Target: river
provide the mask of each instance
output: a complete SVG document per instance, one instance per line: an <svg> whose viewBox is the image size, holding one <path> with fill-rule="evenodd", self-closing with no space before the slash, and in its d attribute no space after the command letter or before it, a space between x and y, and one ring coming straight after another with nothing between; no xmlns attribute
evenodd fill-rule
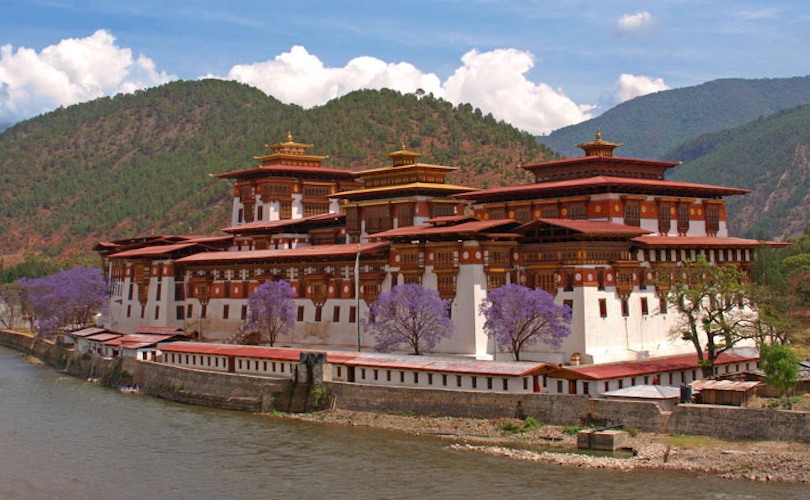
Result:
<svg viewBox="0 0 810 500"><path fill-rule="evenodd" d="M125 394L59 373L47 367L26 363L20 353L0 347L0 499L96 499L253 498L466 498L640 498L681 496L685 498L808 498L807 485L753 483L654 471L623 472L555 467L450 449L445 441L371 429L337 427L182 405L139 395Z"/></svg>

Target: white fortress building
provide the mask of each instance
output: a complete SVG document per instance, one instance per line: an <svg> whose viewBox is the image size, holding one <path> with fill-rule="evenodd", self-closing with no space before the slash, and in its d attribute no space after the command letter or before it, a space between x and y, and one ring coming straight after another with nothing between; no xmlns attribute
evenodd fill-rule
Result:
<svg viewBox="0 0 810 500"><path fill-rule="evenodd" d="M546 290L572 309L572 332L559 350L540 343L522 350L520 359L560 363L602 363L693 353L693 347L670 333L678 318L666 305L666 278L679 263L702 255L710 262L748 267L760 242L728 236L725 196L746 194L747 190L665 180L664 173L678 163L618 157L612 153L620 144L604 141L598 132L595 141L579 145L585 156L522 166L536 177L534 183L484 190L449 184L444 180L455 168L417 162L421 154L403 149L390 154L391 166L354 173L320 166L325 157L306 154L311 145L288 141L270 146L272 154L256 157L260 165L215 176L234 181L232 219L220 236L156 236L131 238L97 245L112 285L111 308L105 326L116 331L133 332L144 327L181 328L202 342L222 342L237 333L246 315L249 294L265 280L288 280L296 290L297 320L293 333L280 339L278 344L335 349L373 350L373 341L358 326L370 303L397 284L415 283L438 290L443 299L452 300L451 313L456 333L437 347L436 352L482 359L508 359L485 334L479 308L488 291L511 282Z"/></svg>

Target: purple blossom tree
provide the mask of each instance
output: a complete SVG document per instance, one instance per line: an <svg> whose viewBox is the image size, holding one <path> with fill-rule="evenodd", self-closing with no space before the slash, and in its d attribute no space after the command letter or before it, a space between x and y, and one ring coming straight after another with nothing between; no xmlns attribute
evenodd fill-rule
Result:
<svg viewBox="0 0 810 500"><path fill-rule="evenodd" d="M24 309L28 317L32 328L41 338L55 334L59 328L70 327L81 327L87 325L95 314L105 311L108 305L107 284L101 269L79 266L72 269L59 272L55 274L34 279L24 278L16 282L23 288Z"/></svg>
<svg viewBox="0 0 810 500"><path fill-rule="evenodd" d="M427 289L417 284L405 284L396 286L390 291L380 295L370 308L367 317L363 322L365 330L375 338L375 349L379 352L392 352L404 344L413 350L414 354L419 355L432 350L442 339L452 337L454 326L448 315L450 301L442 300L436 290Z"/></svg>
<svg viewBox="0 0 810 500"><path fill-rule="evenodd" d="M235 343L256 345L266 343L273 347L279 336L289 333L294 327L296 308L293 298L297 296L296 292L288 282L282 281L266 281L254 290L248 300L248 310L247 317L241 331L234 339Z"/></svg>
<svg viewBox="0 0 810 500"><path fill-rule="evenodd" d="M484 328L487 334L494 339L497 346L512 353L515 360L519 361L521 352L523 348L541 341L555 348L559 348L564 340L570 333L571 310L568 306L555 304L552 296L543 290L528 288L514 284L507 284L489 292L478 309L485 318Z"/></svg>

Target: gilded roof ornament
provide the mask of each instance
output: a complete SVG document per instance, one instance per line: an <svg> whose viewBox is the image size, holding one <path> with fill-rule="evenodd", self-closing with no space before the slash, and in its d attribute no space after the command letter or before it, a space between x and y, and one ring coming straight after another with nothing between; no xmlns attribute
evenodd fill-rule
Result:
<svg viewBox="0 0 810 500"><path fill-rule="evenodd" d="M577 147L584 150L586 156L613 156L613 149L622 145L622 143L616 143L603 140L602 137L601 130L597 128L595 139L594 141L577 145Z"/></svg>

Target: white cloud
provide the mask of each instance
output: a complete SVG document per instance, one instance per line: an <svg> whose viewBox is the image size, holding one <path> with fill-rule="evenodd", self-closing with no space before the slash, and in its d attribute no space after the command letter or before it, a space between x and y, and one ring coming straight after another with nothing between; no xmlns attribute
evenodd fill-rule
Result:
<svg viewBox="0 0 810 500"><path fill-rule="evenodd" d="M10 45L0 46L0 121L14 121L36 115L62 105L66 106L104 96L158 85L172 79L164 72L157 72L153 60L141 55L133 59L131 49L116 47L114 37L106 30L98 30L91 36L79 39L66 39L39 52L22 46L16 50Z"/></svg>
<svg viewBox="0 0 810 500"><path fill-rule="evenodd" d="M544 83L536 84L525 77L525 73L534 66L534 59L531 53L514 49L499 49L488 52L480 53L476 50L469 51L462 58L463 65L444 83L444 97L455 104L468 102L497 118L534 134L545 134L557 128L586 120L592 117L588 112L593 107L577 105L560 90L556 90Z"/></svg>
<svg viewBox="0 0 810 500"><path fill-rule="evenodd" d="M440 93L440 79L433 73L425 74L409 63L391 64L375 58L366 56L354 58L341 68L329 68L324 66L317 56L310 54L303 46L294 46L290 51L277 56L274 60L248 65L239 65L232 67L228 74L228 78L254 86L284 102L309 107L323 104L329 100L341 96L358 89L373 89L388 88L404 92L415 92L419 87L426 92Z"/></svg>
<svg viewBox="0 0 810 500"><path fill-rule="evenodd" d="M648 31L654 23L654 18L648 11L642 11L634 14L625 14L616 22L616 30L619 35L630 35Z"/></svg>
<svg viewBox="0 0 810 500"><path fill-rule="evenodd" d="M535 134L547 133L554 129L591 118L588 112L592 106L578 106L560 90L555 90L545 84L536 84L526 79L525 74L535 63L530 53L513 49L502 49L481 53L474 49L462 56L462 65L443 84L435 74L422 72L409 63L388 63L372 57L365 56L352 59L343 67L329 68L302 46L294 46L290 51L277 56L274 60L248 65L236 65L229 71L228 78L252 85L285 102L310 107L323 104L329 100L359 89L389 88L403 92L413 92L419 88L456 104L468 102L499 119Z"/></svg>
<svg viewBox="0 0 810 500"><path fill-rule="evenodd" d="M662 78L653 78L642 75L625 74L620 75L616 85L616 97L620 103L639 96L670 89L670 87L666 84Z"/></svg>
<svg viewBox="0 0 810 500"><path fill-rule="evenodd" d="M515 49L498 49L483 53L473 49L462 56L461 64L445 82L434 73L426 73L408 62L391 63L369 56L356 57L341 67L328 67L302 46L294 46L288 51L262 63L233 65L226 78L252 85L283 102L297 104L307 108L319 105L355 90L389 88L408 94L420 89L455 104L468 103L495 117L534 134L545 134L555 129L591 118L593 106L575 104L562 90L528 80L525 74L535 65L532 53ZM99 30L91 36L79 39L66 39L39 52L23 47L15 49L10 45L0 46L0 123L24 119L51 109L122 92L130 92L164 83L173 78L157 70L153 61L143 55L133 58L131 49L116 46L114 37L106 30Z"/></svg>

